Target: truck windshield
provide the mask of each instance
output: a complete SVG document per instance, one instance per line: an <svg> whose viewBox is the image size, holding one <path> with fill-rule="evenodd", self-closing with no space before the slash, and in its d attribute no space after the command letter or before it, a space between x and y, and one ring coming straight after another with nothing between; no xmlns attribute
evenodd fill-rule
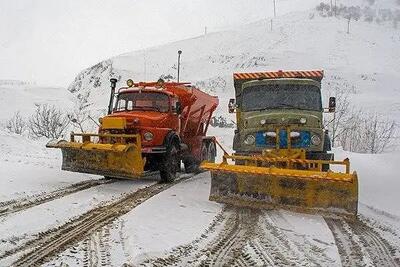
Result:
<svg viewBox="0 0 400 267"><path fill-rule="evenodd" d="M121 93L118 95L114 110L114 112L124 111L141 110L154 110L160 112L169 112L169 98L166 94L162 93L150 92L127 92L125 93Z"/></svg>
<svg viewBox="0 0 400 267"><path fill-rule="evenodd" d="M320 89L316 86L311 85L281 84L274 84L270 85L261 85L248 87L243 90L243 94L242 107L243 111L251 111L269 109L280 109L284 108L289 109L298 109L318 111L322 111L321 94Z"/></svg>

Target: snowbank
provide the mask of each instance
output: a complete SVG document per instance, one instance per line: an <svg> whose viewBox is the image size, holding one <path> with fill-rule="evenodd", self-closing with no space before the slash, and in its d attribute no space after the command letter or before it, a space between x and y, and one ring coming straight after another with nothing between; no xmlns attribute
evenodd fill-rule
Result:
<svg viewBox="0 0 400 267"><path fill-rule="evenodd" d="M61 187L67 186L71 184L90 179L98 178L98 176L66 172L61 170L61 154L60 150L45 148L45 141L41 140L36 141L19 135L13 134L0 130L0 202L16 198L20 198L48 191L52 191Z"/></svg>
<svg viewBox="0 0 400 267"><path fill-rule="evenodd" d="M339 148L334 150L336 160L337 159L343 159L347 157L350 159L351 169L357 171L359 182L359 197L360 203L400 216L400 196L399 192L400 184L400 175L398 171L398 165L400 161L400 153L399 151L381 154L363 154L346 152Z"/></svg>

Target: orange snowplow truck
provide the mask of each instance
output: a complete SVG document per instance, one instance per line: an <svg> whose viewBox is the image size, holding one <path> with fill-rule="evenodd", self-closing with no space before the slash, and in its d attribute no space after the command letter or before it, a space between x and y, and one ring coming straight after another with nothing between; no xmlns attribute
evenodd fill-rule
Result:
<svg viewBox="0 0 400 267"><path fill-rule="evenodd" d="M48 142L47 147L58 148L62 150L63 158L62 169L77 172L96 174L114 178L126 178L130 179L139 178L148 172L159 171L162 182L172 182L180 168L182 161L187 172L195 171L203 160L214 162L216 155L215 137L206 136L210 120L219 102L218 98L203 92L188 83L179 83L159 81L135 83L131 80L127 80L127 86L115 91L117 80L111 78L111 95L108 110L108 115L99 119L100 123L98 134L82 133L71 133L70 141Z"/></svg>

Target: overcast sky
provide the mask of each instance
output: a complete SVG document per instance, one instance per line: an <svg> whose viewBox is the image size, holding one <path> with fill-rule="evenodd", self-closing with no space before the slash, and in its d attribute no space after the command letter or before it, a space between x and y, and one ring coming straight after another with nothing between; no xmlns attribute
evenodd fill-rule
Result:
<svg viewBox="0 0 400 267"><path fill-rule="evenodd" d="M207 26L211 32L273 16L273 0L106 0L0 0L0 79L15 79L31 81L44 85L68 86L79 71L109 57L131 51L168 42L200 35L204 32L204 27ZM300 4L303 0L277 0L277 15L293 11L295 2Z"/></svg>

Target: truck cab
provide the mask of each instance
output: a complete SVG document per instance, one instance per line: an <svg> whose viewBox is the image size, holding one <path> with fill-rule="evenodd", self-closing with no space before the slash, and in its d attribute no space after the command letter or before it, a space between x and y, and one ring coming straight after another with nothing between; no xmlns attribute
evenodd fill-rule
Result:
<svg viewBox="0 0 400 267"><path fill-rule="evenodd" d="M114 106L111 114L102 119L100 133L131 134L140 134L142 141L142 151L148 153L156 153L165 152L165 138L169 132L180 133L180 104L177 96L167 91L149 87L151 88L121 88L115 98Z"/></svg>

